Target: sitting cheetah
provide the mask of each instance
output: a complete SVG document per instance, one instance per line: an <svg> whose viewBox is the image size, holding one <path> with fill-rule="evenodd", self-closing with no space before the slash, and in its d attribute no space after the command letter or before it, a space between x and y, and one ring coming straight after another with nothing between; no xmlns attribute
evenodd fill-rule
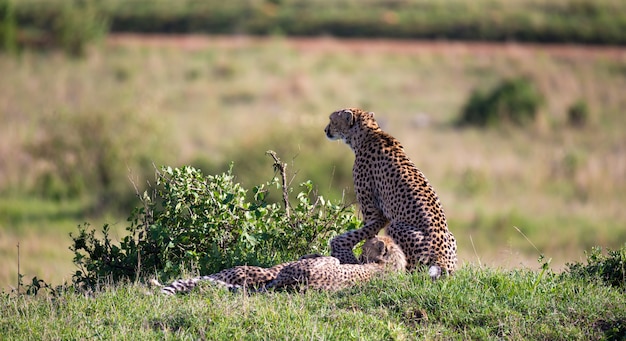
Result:
<svg viewBox="0 0 626 341"><path fill-rule="evenodd" d="M351 250L358 242L372 237L388 224L386 231L400 246L406 255L408 263L407 270L413 270L419 264L428 265L431 279L438 279L443 269L448 275L454 272L457 260L455 238L448 229L443 209L438 197L426 178L407 156L399 142L394 138L381 130L374 118L374 114L356 108L336 111L330 115L330 122L325 128L325 135L332 140L342 139L355 153L353 176L356 195L366 225L360 229L347 232L331 240L332 256L337 258L343 263L354 264L358 262Z"/></svg>
<svg viewBox="0 0 626 341"><path fill-rule="evenodd" d="M180 292L188 292L198 285L201 281L209 281L226 287L234 291L243 287L253 290L257 289L263 291L272 288L276 289L290 287L311 288L329 290L338 290L360 282L368 281L375 273L386 271L403 271L406 267L406 260L404 254L398 245L388 236L376 236L365 242L362 248L361 261L367 264L340 264L336 258L316 255L304 256L298 261L279 264L271 268L265 268L250 266L239 266L206 276L201 276L185 280L178 280L169 285L162 288L160 292L170 295Z"/></svg>

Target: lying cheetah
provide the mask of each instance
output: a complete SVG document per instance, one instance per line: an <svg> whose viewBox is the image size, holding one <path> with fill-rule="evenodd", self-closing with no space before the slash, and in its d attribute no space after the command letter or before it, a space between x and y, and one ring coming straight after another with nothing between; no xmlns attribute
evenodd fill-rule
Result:
<svg viewBox="0 0 626 341"><path fill-rule="evenodd" d="M362 248L361 260L364 264L341 264L338 258L325 256L303 259L284 267L278 274L276 278L265 286L264 290L282 288L317 289L322 290L335 291L368 281L375 275L382 272L396 272L405 270L407 262L402 249L388 236L375 236L365 242Z"/></svg>
<svg viewBox="0 0 626 341"><path fill-rule="evenodd" d="M381 130L374 118L374 114L357 108L338 110L330 115L330 122L325 129L326 136L332 140L342 139L353 151L355 155L353 174L356 196L366 225L360 229L347 232L331 240L332 256L338 258L342 263L353 264L358 262L351 249L360 241L370 238L375 235L388 224L386 231L400 246L406 255L408 263L408 270L412 270L419 264L428 265L430 278L437 279L444 270L448 275L454 272L457 260L455 238L448 229L443 209L438 197L426 178L407 156L399 142L394 138Z"/></svg>
<svg viewBox="0 0 626 341"><path fill-rule="evenodd" d="M282 263L270 268L266 268L254 266L238 266L223 270L217 273L205 276L200 276L189 279L179 279L166 286L161 289L161 293L172 295L178 292L189 292L203 281L208 281L228 288L234 290L244 287L251 290L263 287L272 280L275 279L280 270L294 262Z"/></svg>
<svg viewBox="0 0 626 341"><path fill-rule="evenodd" d="M359 282L368 281L374 274L385 271L403 271L406 267L406 260L404 254L398 245L388 236L375 236L364 243L360 260L366 264L340 264L336 258L316 255L305 256L298 261L279 264L271 268L265 268L249 266L240 266L224 270L215 274L183 280L178 280L169 285L162 288L160 292L170 295L180 292L188 292L198 285L201 281L209 281L228 288L234 291L244 287L253 291L264 291L272 288L277 289L281 288L296 287L303 289L310 288L326 290L337 290L348 287Z"/></svg>

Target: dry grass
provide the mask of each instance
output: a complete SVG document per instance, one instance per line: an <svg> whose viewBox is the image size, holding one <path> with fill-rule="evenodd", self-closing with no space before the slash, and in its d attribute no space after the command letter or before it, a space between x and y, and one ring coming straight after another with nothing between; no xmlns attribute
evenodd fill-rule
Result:
<svg viewBox="0 0 626 341"><path fill-rule="evenodd" d="M549 47L508 44L502 45L368 41L302 40L231 38L141 39L117 36L93 51L83 60L69 60L57 54L38 55L26 53L16 59L0 56L0 120L0 160L11 160L0 164L0 188L11 195L22 195L43 166L26 153L23 146L42 133L41 119L63 112L127 112L165 127L159 135L145 138L175 141L157 157L167 164L178 165L199 157L217 162L228 162L236 145L252 146L271 134L284 133L288 140L275 142L298 146L295 167L303 170L313 165L297 162L322 157L315 147L306 146L312 135L330 156L350 162L348 147L324 142L322 131L331 110L356 105L376 112L384 128L403 142L408 153L429 178L441 196L464 261L509 266L534 263L537 253L513 227L518 226L559 267L582 256L583 249L595 245L616 247L626 242L626 214L622 208L626 194L626 135L623 131L622 111L626 108L626 48ZM450 126L473 87L490 87L504 77L522 75L532 78L549 100L536 127L523 131L509 129L482 131L472 129L458 130ZM38 228L28 221L14 228L0 215L2 264L15 264L15 244L20 239L24 269L56 282L71 273L67 232L86 217L73 217L67 228ZM592 115L590 125L580 131L566 126L566 108L581 98L589 104ZM15 282L15 267L1 267L0 285ZM259 165L259 183L272 174L268 166Z"/></svg>

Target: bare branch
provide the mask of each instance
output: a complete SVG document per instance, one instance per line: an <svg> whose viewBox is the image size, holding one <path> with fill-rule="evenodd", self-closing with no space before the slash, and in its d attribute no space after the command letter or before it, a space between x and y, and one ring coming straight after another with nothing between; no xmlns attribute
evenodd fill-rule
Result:
<svg viewBox="0 0 626 341"><path fill-rule="evenodd" d="M288 194L288 187L286 171L287 163L282 163L274 151L269 150L265 153L270 156L274 159L274 163L273 167L276 172L280 172L281 176L281 183L283 194L283 201L287 217L291 216L290 215L290 208Z"/></svg>

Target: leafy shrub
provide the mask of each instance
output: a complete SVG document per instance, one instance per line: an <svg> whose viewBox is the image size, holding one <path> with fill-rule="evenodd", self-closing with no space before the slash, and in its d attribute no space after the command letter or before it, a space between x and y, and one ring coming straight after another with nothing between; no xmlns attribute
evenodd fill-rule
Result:
<svg viewBox="0 0 626 341"><path fill-rule="evenodd" d="M579 263L567 264L567 274L572 277L584 279L599 279L612 286L626 289L626 244L618 250L607 250L607 255L603 254L601 247L593 247L590 253L586 253L587 263L586 265Z"/></svg>
<svg viewBox="0 0 626 341"><path fill-rule="evenodd" d="M303 183L295 204L287 211L284 204L266 202L270 188L281 188L276 180L254 187L251 194L234 180L231 170L220 175L205 176L198 170L189 166L178 168L163 167L157 174L156 188L151 193L145 192L141 198L143 206L134 210L128 220L130 224L126 229L129 234L116 246L109 236L109 228L106 224L102 229L103 239L95 237L95 230L86 225L79 226L78 234L72 235L74 260L79 269L74 276L74 283L80 286L92 287L106 278L115 282L125 279L134 279L156 274L166 280L187 270L196 270L202 273L210 273L241 264L268 266L281 262L295 259L307 253L328 253L328 240L345 230L356 228L360 223L355 217L352 208L327 201L322 196L314 196L312 182Z"/></svg>
<svg viewBox="0 0 626 341"><path fill-rule="evenodd" d="M499 125L505 123L511 123L517 125L524 125L534 121L539 109L544 104L544 97L535 87L531 81L525 78L516 78L503 81L490 92L486 94L479 91L474 91L465 105L460 118L457 123L462 126L465 125L472 125L482 127Z"/></svg>

